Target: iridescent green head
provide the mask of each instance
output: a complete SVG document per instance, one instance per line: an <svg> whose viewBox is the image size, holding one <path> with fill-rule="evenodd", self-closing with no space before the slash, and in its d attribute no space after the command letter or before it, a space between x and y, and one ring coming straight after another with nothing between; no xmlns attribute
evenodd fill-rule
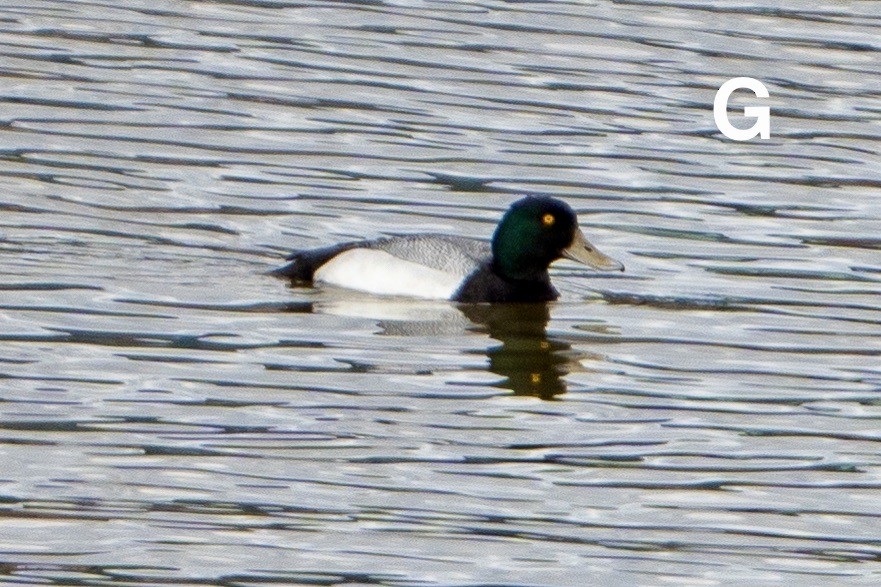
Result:
<svg viewBox="0 0 881 587"><path fill-rule="evenodd" d="M528 196L513 204L502 218L492 239L493 267L497 275L510 280L529 280L540 279L546 275L549 266L553 261L565 257L599 270L623 270L623 265L601 253L588 242L578 227L576 214L566 203L553 198Z"/></svg>

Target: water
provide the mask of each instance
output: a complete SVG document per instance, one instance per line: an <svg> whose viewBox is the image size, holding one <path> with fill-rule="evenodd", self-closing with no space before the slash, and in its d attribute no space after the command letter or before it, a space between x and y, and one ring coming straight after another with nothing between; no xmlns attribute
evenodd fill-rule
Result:
<svg viewBox="0 0 881 587"><path fill-rule="evenodd" d="M704 585L879 584L881 459L879 197L881 182L881 21L874 2L595 2L587 3L329 2L77 2L24 0L0 6L0 341L0 582L5 585ZM450 304L380 299L329 289L292 288L266 275L292 249L363 237L430 231L486 238L507 205L525 192L558 196L572 204L592 241L628 266L625 274L595 275L563 262L552 273L563 298L549 307L457 308ZM773 139L736 144L717 133L710 108L717 87L736 76L754 76L769 86ZM752 102L738 94L732 111Z"/></svg>

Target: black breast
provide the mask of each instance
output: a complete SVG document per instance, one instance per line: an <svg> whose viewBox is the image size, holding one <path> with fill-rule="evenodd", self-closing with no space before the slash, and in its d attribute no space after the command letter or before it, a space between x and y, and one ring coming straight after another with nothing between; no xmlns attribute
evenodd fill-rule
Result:
<svg viewBox="0 0 881 587"><path fill-rule="evenodd" d="M452 297L452 301L467 303L519 302L523 303L536 302L546 302L556 300L559 294L551 284L547 272L537 279L525 280L507 280L494 273L489 262L484 262L479 268L468 276Z"/></svg>

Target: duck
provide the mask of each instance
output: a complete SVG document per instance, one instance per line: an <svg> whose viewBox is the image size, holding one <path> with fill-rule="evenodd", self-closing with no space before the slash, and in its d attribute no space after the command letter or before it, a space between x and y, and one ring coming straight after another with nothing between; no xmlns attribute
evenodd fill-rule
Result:
<svg viewBox="0 0 881 587"><path fill-rule="evenodd" d="M600 271L624 271L623 264L604 254L589 242L578 225L576 212L562 200L545 196L527 196L512 203L500 220L490 242L466 237L437 234L419 234L346 242L318 248L295 251L287 258L288 263L270 273L296 284L322 283L376 295L401 296L466 303L526 303L555 301L560 295L551 282L548 270L553 261L566 258Z"/></svg>

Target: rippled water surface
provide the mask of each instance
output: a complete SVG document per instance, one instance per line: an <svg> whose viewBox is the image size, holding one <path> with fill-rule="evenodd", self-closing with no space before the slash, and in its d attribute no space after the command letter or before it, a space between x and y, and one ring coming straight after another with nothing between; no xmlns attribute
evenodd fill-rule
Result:
<svg viewBox="0 0 881 587"><path fill-rule="evenodd" d="M881 14L875 1L444 2L118 1L17 0L0 5L0 582L11 585L519 585L878 585L881 581L881 156ZM468 307L365 296L326 288L294 288L266 275L290 250L364 237L429 231L488 238L506 205L526 193L556 195L571 203L592 240L628 266L624 274L596 275L564 261L552 271L562 299L549 306ZM718 133L710 111L716 88L737 75L759 78L771 92L772 139L737 143ZM754 102L737 93L732 111Z"/></svg>

